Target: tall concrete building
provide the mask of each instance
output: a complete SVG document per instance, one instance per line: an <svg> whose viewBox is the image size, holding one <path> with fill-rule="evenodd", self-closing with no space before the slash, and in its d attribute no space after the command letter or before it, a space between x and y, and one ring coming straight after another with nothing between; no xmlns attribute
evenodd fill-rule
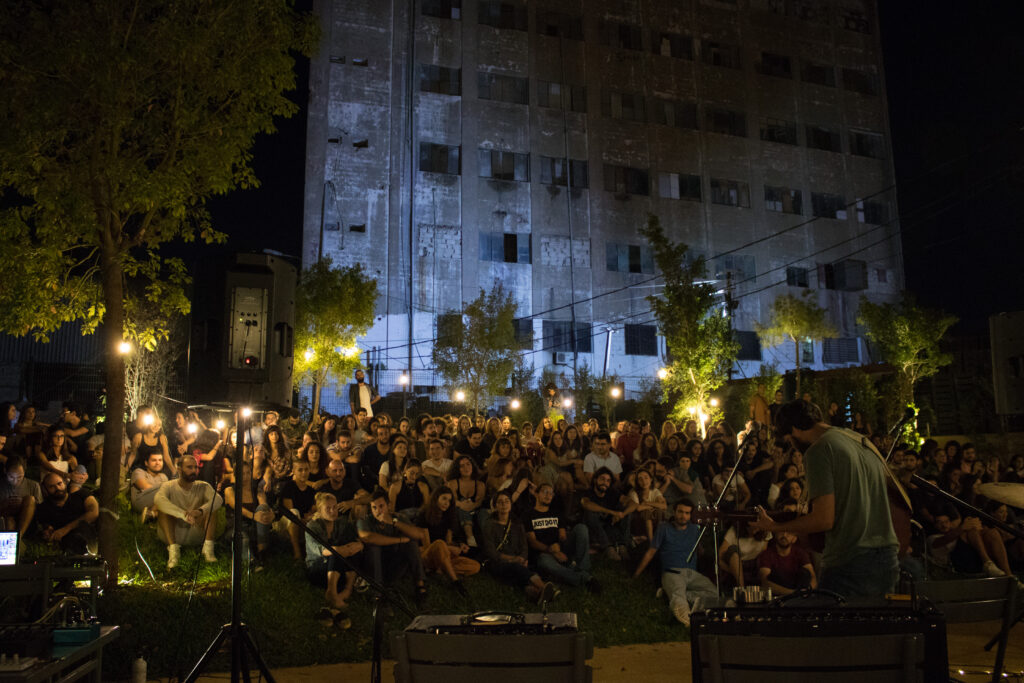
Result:
<svg viewBox="0 0 1024 683"><path fill-rule="evenodd" d="M803 345L804 367L827 368L868 362L867 348L855 322L859 298L890 300L902 289L903 274L877 13L872 0L319 0L324 43L311 65L303 261L329 255L340 265L363 264L379 283L378 322L362 344L371 361L387 368L377 379L384 391L397 389L398 373L412 368L414 385L448 391L429 368L437 317L501 283L518 301L517 333L538 372L548 366L571 377L574 363L623 377L630 391L664 364L664 346L645 297L660 291L652 256L638 230L655 213L670 236L708 259L708 276L738 301L732 322L743 348L734 376L755 375L763 362L793 368L793 344L763 349L754 331L778 294L811 292L839 330L839 338Z"/></svg>

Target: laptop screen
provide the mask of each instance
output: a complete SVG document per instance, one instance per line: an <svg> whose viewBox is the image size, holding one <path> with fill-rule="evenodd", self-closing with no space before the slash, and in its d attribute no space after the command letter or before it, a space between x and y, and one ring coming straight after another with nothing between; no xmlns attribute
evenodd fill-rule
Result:
<svg viewBox="0 0 1024 683"><path fill-rule="evenodd" d="M15 531L0 531L0 566L10 566L17 564L17 555L19 534Z"/></svg>

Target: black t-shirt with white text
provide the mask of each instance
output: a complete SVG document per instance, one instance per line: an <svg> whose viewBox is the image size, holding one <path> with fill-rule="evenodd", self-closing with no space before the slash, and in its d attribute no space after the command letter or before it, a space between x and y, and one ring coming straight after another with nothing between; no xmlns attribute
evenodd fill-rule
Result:
<svg viewBox="0 0 1024 683"><path fill-rule="evenodd" d="M533 532L537 541L545 545L551 545L559 542L559 529L565 526L561 517L555 512L551 510L542 512L534 508L526 513L523 518L524 526L528 534ZM539 552L531 547L530 552L531 558Z"/></svg>

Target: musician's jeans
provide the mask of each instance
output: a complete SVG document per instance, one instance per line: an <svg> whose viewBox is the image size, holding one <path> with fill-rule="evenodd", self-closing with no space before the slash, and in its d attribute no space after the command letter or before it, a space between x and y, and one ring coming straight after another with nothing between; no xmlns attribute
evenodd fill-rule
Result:
<svg viewBox="0 0 1024 683"><path fill-rule="evenodd" d="M674 612L677 607L683 607L688 613L690 604L702 598L709 599L716 599L718 592L714 584L706 577L694 569L666 569L662 574L662 587L669 598L670 607Z"/></svg>
<svg viewBox="0 0 1024 683"><path fill-rule="evenodd" d="M563 565L551 554L546 552L539 554L536 560L536 567L541 574L568 585L575 586L584 585L591 580L590 570L591 564L589 550L589 537L588 528L583 524L576 524L567 536L566 542L562 546L562 552L568 556L567 564Z"/></svg>
<svg viewBox="0 0 1024 683"><path fill-rule="evenodd" d="M866 549L845 564L835 567L825 567L820 587L840 594L849 599L883 599L886 594L894 591L899 573L896 545L891 547Z"/></svg>
<svg viewBox="0 0 1024 683"><path fill-rule="evenodd" d="M630 532L631 515L627 515L617 522L612 521L611 515L597 512L585 511L582 518L588 529L590 541L597 549L602 550L610 546L622 545L628 547L632 546L632 538Z"/></svg>

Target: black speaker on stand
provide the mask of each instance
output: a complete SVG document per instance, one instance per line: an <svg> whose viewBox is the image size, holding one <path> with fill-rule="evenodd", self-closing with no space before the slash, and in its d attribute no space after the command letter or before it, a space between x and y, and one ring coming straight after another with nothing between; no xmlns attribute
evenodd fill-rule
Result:
<svg viewBox="0 0 1024 683"><path fill-rule="evenodd" d="M228 261L201 264L195 276L188 357L189 372L188 391L189 403L269 404L290 407L292 403L294 312L297 271L295 266L279 256L268 254L238 254Z"/></svg>

